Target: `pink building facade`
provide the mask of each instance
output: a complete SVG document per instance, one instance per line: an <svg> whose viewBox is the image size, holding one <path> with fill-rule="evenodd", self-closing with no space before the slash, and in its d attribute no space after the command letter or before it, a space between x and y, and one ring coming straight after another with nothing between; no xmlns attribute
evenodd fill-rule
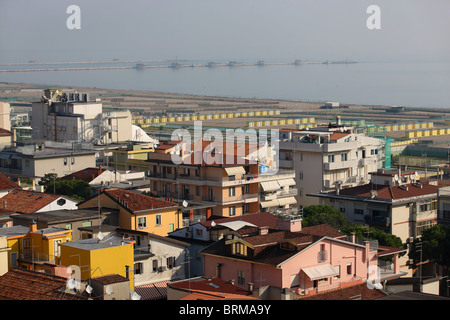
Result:
<svg viewBox="0 0 450 320"><path fill-rule="evenodd" d="M233 239L224 239L203 250L204 258L204 276L209 277L218 277L248 290L267 290L270 286L273 292L286 292L292 298L318 293L329 290L365 282L372 277L371 270L377 270L379 249L370 242L359 244L355 242L354 238L347 241L345 235L326 225L321 225L294 232L282 230L261 231L257 234ZM290 228L299 229L298 224L291 224ZM398 256L397 250L390 250L391 254ZM271 293L265 297L278 299ZM399 259L394 258L394 264ZM394 269L398 269L398 262Z"/></svg>

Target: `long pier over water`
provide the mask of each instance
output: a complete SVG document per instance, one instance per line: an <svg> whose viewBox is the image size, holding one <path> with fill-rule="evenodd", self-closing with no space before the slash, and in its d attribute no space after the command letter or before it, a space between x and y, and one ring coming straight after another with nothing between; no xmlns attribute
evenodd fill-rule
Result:
<svg viewBox="0 0 450 320"><path fill-rule="evenodd" d="M195 68L202 67L206 68L225 67L245 67L254 66L261 67L273 65L293 65L316 64L345 64L356 63L356 62L347 60L341 61L333 61L311 62L296 60L293 62L266 62L261 60L255 63L239 63L231 60L229 63L221 63L209 62L205 64L182 64L177 61L184 61L186 60L129 60L123 61L119 60L107 61L77 62L65 62L35 63L37 62L20 63L0 64L0 66L11 66L48 65L63 65L60 67L34 68L22 68L0 69L0 72L31 72L54 71L102 70L119 70L134 69L138 70L149 69L172 68L172 69L187 68ZM112 65L106 66L88 66L94 64L108 64L123 63L128 63L131 65L121 66L116 66ZM155 63L167 62L171 64L161 65L147 65L148 62ZM66 65L76 65L89 65L87 66L63 66Z"/></svg>

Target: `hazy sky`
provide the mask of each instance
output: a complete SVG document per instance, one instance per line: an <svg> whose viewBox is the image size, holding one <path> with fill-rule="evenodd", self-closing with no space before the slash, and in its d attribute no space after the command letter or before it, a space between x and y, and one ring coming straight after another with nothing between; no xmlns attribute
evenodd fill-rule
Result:
<svg viewBox="0 0 450 320"><path fill-rule="evenodd" d="M327 59L350 59L360 61L374 61L401 60L416 61L431 60L435 61L450 60L450 0L266 0L92 0L0 0L0 63L35 61L77 61L122 59L231 59L278 59L283 60L300 59L313 61ZM81 10L81 30L69 30L65 24L70 15L65 11L69 5L78 5ZM378 5L381 10L381 30L369 30L365 24L370 15L366 11L370 5Z"/></svg>

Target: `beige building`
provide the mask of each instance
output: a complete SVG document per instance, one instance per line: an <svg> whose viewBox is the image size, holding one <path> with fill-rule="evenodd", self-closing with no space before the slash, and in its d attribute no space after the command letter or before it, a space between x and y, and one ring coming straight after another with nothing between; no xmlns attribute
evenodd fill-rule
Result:
<svg viewBox="0 0 450 320"><path fill-rule="evenodd" d="M8 260L8 251L10 251L12 249L8 247L7 238L6 236L0 236L0 276L1 276L7 272L8 272L8 265L9 267Z"/></svg>
<svg viewBox="0 0 450 320"><path fill-rule="evenodd" d="M48 173L55 173L61 177L88 167L96 167L96 151L92 150L71 150L45 147L43 144L39 146L31 145L13 148L7 148L0 152L0 171L21 174L22 176L35 177L42 177Z"/></svg>
<svg viewBox="0 0 450 320"><path fill-rule="evenodd" d="M280 130L280 140L279 144L280 154L280 169L286 169L295 170L295 179L297 190L296 198L299 206L306 206L318 203L318 198L308 197L309 193L332 190L338 185L343 188L366 184L370 181L370 173L383 167L384 153L384 140L368 137L362 134L354 133L353 129L340 126L333 127L318 127L313 130Z"/></svg>
<svg viewBox="0 0 450 320"><path fill-rule="evenodd" d="M318 199L320 204L330 205L344 213L351 222L358 224L363 224L378 228L399 237L403 243L410 244L416 237L420 237L424 230L436 224L437 220L437 198L438 186L427 183L420 183L416 181L418 175L414 172L397 172L393 170L387 171L382 170L372 173L372 183L344 189L338 189L334 191L310 194ZM404 271L408 271L412 262L406 255L401 258L400 262Z"/></svg>
<svg viewBox="0 0 450 320"><path fill-rule="evenodd" d="M0 128L4 129L8 131L11 131L10 112L10 107L9 103L4 102L0 102Z"/></svg>

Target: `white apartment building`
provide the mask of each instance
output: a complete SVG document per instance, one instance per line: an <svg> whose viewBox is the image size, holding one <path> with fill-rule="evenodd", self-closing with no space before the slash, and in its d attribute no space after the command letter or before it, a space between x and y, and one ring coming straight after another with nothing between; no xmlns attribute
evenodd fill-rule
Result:
<svg viewBox="0 0 450 320"><path fill-rule="evenodd" d="M330 190L334 190L339 185L341 189L364 184L370 181L369 173L383 167L385 140L370 137L354 132L353 128L338 126L328 127L318 127L311 130L280 130L280 140L279 144L280 154L280 169L295 169L295 179L297 190L296 198L299 205L304 206L318 204L317 198L307 196L307 194Z"/></svg>
<svg viewBox="0 0 450 320"><path fill-rule="evenodd" d="M62 142L92 143L98 145L105 145L118 142L131 141L133 132L131 117L131 112L127 110L125 111L103 112L101 101L89 101L89 94L74 92L66 93L61 90L46 89L40 102L36 102L32 103L32 117L33 139L46 140Z"/></svg>

